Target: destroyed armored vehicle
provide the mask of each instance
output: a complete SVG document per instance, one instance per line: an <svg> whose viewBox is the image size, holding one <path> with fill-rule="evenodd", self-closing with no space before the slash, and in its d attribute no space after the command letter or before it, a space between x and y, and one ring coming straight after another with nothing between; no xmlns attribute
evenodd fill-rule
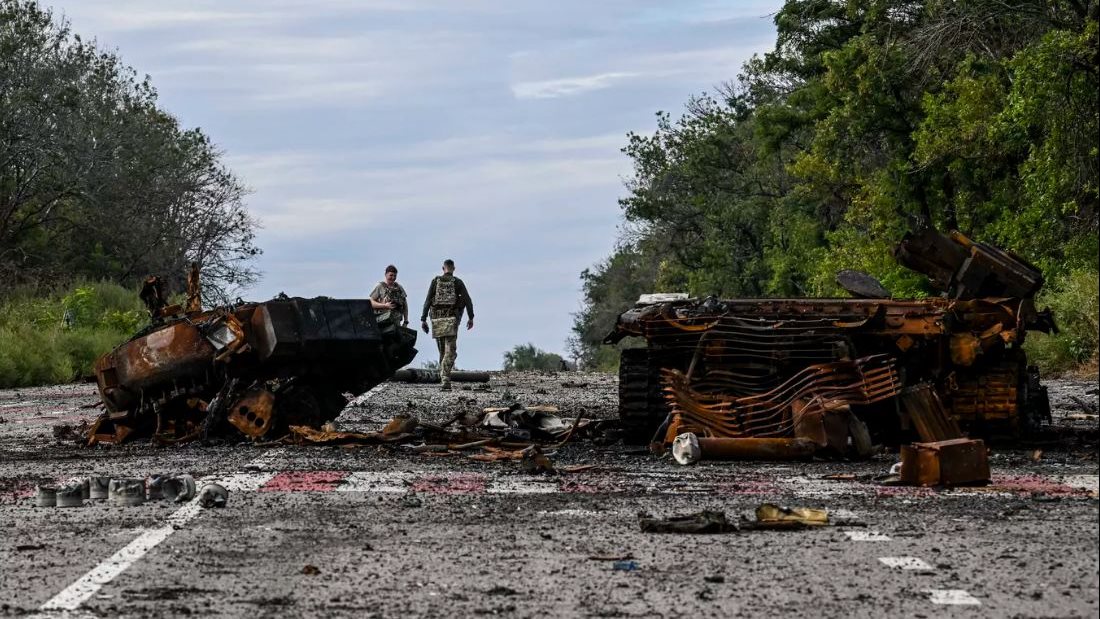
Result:
<svg viewBox="0 0 1100 619"><path fill-rule="evenodd" d="M960 427L974 437L992 438L1025 436L1049 419L1049 404L1035 367L1029 366L1021 346L1028 330L1055 331L1051 313L1036 311L1033 300L1043 282L1040 272L1018 257L954 233L946 235L930 230L907 236L894 252L901 265L925 274L943 294L934 298L894 300L873 279L850 272L837 279L855 296L879 298L822 299L692 299L655 295L622 314L605 342L611 345L633 335L645 341L643 347L622 350L620 370L620 416L628 442L670 445L679 433L695 433L699 438L761 438L762 454L776 447L801 449L804 444L776 442L807 439L815 449L846 455L868 452L872 443L898 445L915 434L928 441L955 437Z"/></svg>
<svg viewBox="0 0 1100 619"><path fill-rule="evenodd" d="M337 416L347 403L346 394L358 395L382 382L415 357L416 332L389 322L377 323L369 300L318 298L284 298L258 303L243 303L204 311L199 308L196 271L186 310L166 304L158 278L149 278L141 294L153 315L153 324L95 362L95 373L105 410L88 433L88 443L116 443L144 436L168 444L233 430L252 438L279 438L292 424L318 427Z"/></svg>

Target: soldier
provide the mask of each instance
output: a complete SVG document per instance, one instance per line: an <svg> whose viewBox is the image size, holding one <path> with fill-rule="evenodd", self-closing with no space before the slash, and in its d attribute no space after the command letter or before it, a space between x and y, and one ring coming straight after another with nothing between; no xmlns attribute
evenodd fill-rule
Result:
<svg viewBox="0 0 1100 619"><path fill-rule="evenodd" d="M457 354L456 350L458 327L464 310L468 316L466 327L468 331L474 327L474 315L472 301L463 282L453 275L455 268L453 260L448 259L443 262L443 274L434 278L431 283L424 303L421 319L421 328L425 333L429 333L428 319L429 311L432 319L431 334L436 340L440 358L439 362L442 390L451 390L450 376Z"/></svg>
<svg viewBox="0 0 1100 619"><path fill-rule="evenodd" d="M394 306L388 310L379 310L375 313L380 321L392 316L399 314L402 318L401 326L407 326L409 321L408 316L408 304L406 292L402 286L396 282L397 274L397 268L391 264L386 267L383 281L378 283L369 295L372 300L381 303L390 303Z"/></svg>

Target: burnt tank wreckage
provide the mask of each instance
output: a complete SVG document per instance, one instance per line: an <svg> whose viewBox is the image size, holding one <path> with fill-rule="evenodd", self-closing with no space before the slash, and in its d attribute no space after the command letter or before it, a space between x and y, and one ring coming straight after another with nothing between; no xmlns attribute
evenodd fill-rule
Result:
<svg viewBox="0 0 1100 619"><path fill-rule="evenodd" d="M416 332L388 321L377 322L369 300L289 297L202 310L199 303L197 269L193 269L188 284L188 301L184 307L166 304L159 278L148 278L141 295L152 314L153 324L95 362L95 373L105 410L87 433L88 444L117 443L144 436L166 445L233 430L253 439L281 437L291 425L319 426L337 416L348 402L345 394L358 395L387 379L415 357Z"/></svg>
<svg viewBox="0 0 1100 619"><path fill-rule="evenodd" d="M953 437L947 426L986 439L1026 437L1050 419L1049 402L1035 366L1029 366L1022 345L1027 331L1057 332L1051 313L1035 309L1034 297L1044 283L1040 271L1017 256L960 235L926 230L906 236L894 251L899 264L928 276L942 296L908 300L894 299L874 279L854 272L842 272L837 279L855 298L743 299L692 299L655 295L622 314L605 342L612 345L632 335L644 339L645 346L621 351L619 412L627 442L669 446L681 432L709 438L749 438L773 449L766 441L809 441L819 454L866 455L872 443L898 445L917 433L927 441Z"/></svg>

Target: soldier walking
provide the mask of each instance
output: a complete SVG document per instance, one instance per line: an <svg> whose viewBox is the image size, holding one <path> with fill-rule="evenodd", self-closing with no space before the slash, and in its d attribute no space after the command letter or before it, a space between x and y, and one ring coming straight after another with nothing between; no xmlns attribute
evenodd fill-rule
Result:
<svg viewBox="0 0 1100 619"><path fill-rule="evenodd" d="M472 301L462 280L454 276L455 265L452 259L446 259L442 266L443 274L435 277L431 283L423 307L420 326L425 333L429 332L428 318L430 313L431 321L431 335L436 340L440 358L441 390L451 390L451 375L457 355L456 351L458 328L464 310L468 316L466 328L472 330L474 315Z"/></svg>

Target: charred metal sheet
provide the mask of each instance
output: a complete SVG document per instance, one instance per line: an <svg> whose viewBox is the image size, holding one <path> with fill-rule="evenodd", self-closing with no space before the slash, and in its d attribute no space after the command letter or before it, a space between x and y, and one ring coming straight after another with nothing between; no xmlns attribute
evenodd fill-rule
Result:
<svg viewBox="0 0 1100 619"><path fill-rule="evenodd" d="M963 437L962 432L955 420L947 414L931 384L927 383L922 383L907 388L901 392L901 401L910 421L923 441L932 442L954 439Z"/></svg>
<svg viewBox="0 0 1100 619"><path fill-rule="evenodd" d="M1043 285L1043 277L1038 269L1014 254L982 243L975 242L956 230L946 235L931 229L925 229L915 233L907 234L895 250L895 256L901 265L928 276L935 286L953 299L969 299L985 297L1003 297L1032 298Z"/></svg>
<svg viewBox="0 0 1100 619"><path fill-rule="evenodd" d="M274 412L275 395L265 389L255 389L246 393L235 402L227 417L228 421L242 433L253 438L262 437L271 429Z"/></svg>
<svg viewBox="0 0 1100 619"><path fill-rule="evenodd" d="M848 269L844 269L837 273L836 278L837 284L854 297L858 298L879 299L889 299L892 295L878 280L865 272Z"/></svg>
<svg viewBox="0 0 1100 619"><path fill-rule="evenodd" d="M666 397L671 411L663 439L669 445L679 433L690 432L703 437L728 438L796 438L821 447L832 447L842 452L847 448L851 423L850 410L851 405L868 405L893 397L900 390L900 381L891 356L879 355L851 361L839 361L808 366L778 385L770 388L770 381L747 375L736 375L724 370L713 370L697 381L691 383L686 375L674 369L665 369L664 380ZM820 436L808 428L813 426L820 428ZM733 395L740 391L747 395Z"/></svg>

